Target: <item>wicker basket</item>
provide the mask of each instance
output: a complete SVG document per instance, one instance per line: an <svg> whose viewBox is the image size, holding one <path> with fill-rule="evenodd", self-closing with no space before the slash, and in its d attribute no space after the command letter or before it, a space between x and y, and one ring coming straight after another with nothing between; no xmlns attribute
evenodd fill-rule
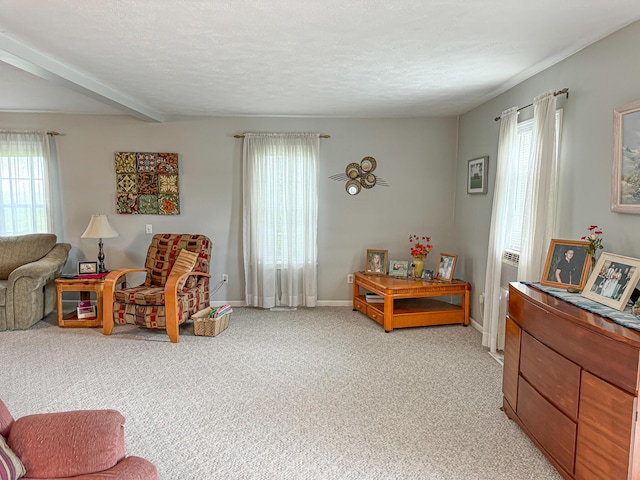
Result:
<svg viewBox="0 0 640 480"><path fill-rule="evenodd" d="M228 327L230 315L233 312L229 312L217 318L210 318L209 314L213 308L209 307L198 312L192 316L194 323L194 333L198 336L216 336Z"/></svg>

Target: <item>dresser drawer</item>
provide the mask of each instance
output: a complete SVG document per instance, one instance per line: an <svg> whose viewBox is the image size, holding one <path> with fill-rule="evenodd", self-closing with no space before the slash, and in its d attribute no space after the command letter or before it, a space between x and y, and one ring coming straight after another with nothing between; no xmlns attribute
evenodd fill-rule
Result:
<svg viewBox="0 0 640 480"><path fill-rule="evenodd" d="M539 342L524 331L522 335L520 371L522 376L526 378L527 382L571 419L577 422L579 398L581 367L568 360Z"/></svg>
<svg viewBox="0 0 640 480"><path fill-rule="evenodd" d="M574 463L577 425L545 399L521 376L519 380L517 407L517 415L542 447L568 472L574 472Z"/></svg>
<svg viewBox="0 0 640 480"><path fill-rule="evenodd" d="M509 300L509 314L518 325L538 340L570 360L609 382L631 393L637 392L638 381L639 349L600 334L540 307L520 296L519 292L515 291Z"/></svg>
<svg viewBox="0 0 640 480"><path fill-rule="evenodd" d="M629 476L630 456L634 449L633 443L636 403L637 399L631 395L586 372L583 372L580 405L580 410L576 457L576 478L604 480L626 480Z"/></svg>

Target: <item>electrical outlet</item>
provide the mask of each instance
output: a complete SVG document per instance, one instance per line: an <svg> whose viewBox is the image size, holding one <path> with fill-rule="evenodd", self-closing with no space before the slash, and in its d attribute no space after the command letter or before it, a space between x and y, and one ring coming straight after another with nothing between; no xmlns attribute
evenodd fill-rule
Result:
<svg viewBox="0 0 640 480"><path fill-rule="evenodd" d="M228 274L223 274L222 277L222 282L224 283L228 283Z"/></svg>
<svg viewBox="0 0 640 480"><path fill-rule="evenodd" d="M353 274L348 274L347 277L347 283L352 284L353 282Z"/></svg>
<svg viewBox="0 0 640 480"><path fill-rule="evenodd" d="M152 229L152 224L146 224L145 229L145 233L148 234L152 234L153 228Z"/></svg>

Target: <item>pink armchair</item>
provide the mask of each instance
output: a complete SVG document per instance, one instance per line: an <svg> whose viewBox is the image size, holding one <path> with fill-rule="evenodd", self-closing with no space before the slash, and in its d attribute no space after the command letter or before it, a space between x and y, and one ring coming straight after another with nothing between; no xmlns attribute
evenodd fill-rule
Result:
<svg viewBox="0 0 640 480"><path fill-rule="evenodd" d="M0 399L0 434L25 467L27 473L22 479L57 479L72 478L76 480L158 480L158 474L155 466L145 459L134 456L125 457L124 438L124 417L116 410L92 410L30 415L14 420L4 403Z"/></svg>

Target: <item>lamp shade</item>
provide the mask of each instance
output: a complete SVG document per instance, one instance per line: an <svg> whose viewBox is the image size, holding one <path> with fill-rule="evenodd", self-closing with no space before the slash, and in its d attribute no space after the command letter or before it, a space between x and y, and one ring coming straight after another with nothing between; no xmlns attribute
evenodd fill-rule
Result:
<svg viewBox="0 0 640 480"><path fill-rule="evenodd" d="M81 238L111 238L119 236L118 232L111 226L106 215L102 214L92 215L89 225L81 236Z"/></svg>

